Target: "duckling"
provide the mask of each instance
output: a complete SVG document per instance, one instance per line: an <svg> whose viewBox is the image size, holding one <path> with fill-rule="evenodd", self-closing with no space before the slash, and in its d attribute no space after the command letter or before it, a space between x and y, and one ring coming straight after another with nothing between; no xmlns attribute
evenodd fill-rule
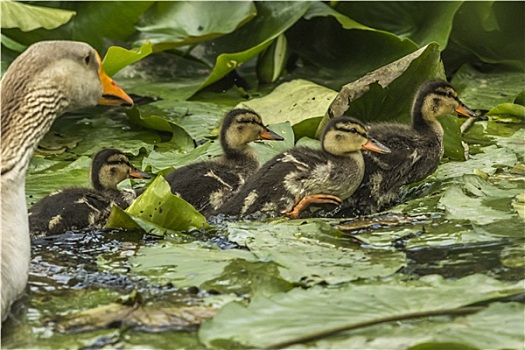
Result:
<svg viewBox="0 0 525 350"><path fill-rule="evenodd" d="M441 80L434 80L423 83L415 95L412 110L412 125L406 125L394 123L383 123L371 124L368 130L369 134L392 150L391 154L378 154L364 151L365 167L365 179L357 190L348 200L343 203L342 210L337 214L343 216L351 216L374 213L386 209L394 204L397 200L399 188L404 185L422 180L435 171L443 155L443 129L438 121L441 116L455 113L465 116L477 116L474 112L461 102L456 91L449 83Z"/></svg>
<svg viewBox="0 0 525 350"><path fill-rule="evenodd" d="M259 167L259 162L254 149L249 146L250 142L258 140L283 140L283 138L263 125L261 117L252 110L244 109L233 109L224 118L220 133L220 140L223 151L223 155L216 160L194 163L177 169L167 174L165 178L170 184L172 192L190 203L199 211L205 215L221 206Z"/></svg>
<svg viewBox="0 0 525 350"><path fill-rule="evenodd" d="M100 57L92 47L84 43L71 41L44 41L32 45L14 60L4 75L1 84L1 197L2 215L0 228L1 252L1 316L2 322L7 317L10 306L24 290L27 282L30 257L30 241L28 219L25 198L25 178L28 165L38 143L49 129L56 118L66 112L81 108L102 104L116 106L133 105L133 101L103 70Z"/></svg>
<svg viewBox="0 0 525 350"><path fill-rule="evenodd" d="M331 120L324 131L321 141L322 149L315 149L304 147L296 147L276 156L260 168L231 199L215 211L213 215L223 214L228 215L245 215L257 212L268 212L274 214L284 214L292 218L298 218L302 211L313 203L324 203L339 204L356 190L363 178L364 172L364 161L360 150L364 149L381 153L388 153L389 149L367 135L364 125L356 119L349 117L338 117Z"/></svg>
<svg viewBox="0 0 525 350"><path fill-rule="evenodd" d="M80 229L90 227L98 228L103 226L109 215L112 205L116 205L124 209L130 205L135 197L135 192L121 191L116 186L126 178L151 178L148 174L141 172L131 164L128 158L121 151L114 149L105 149L100 151L94 156L90 175L92 188L67 188L53 193L41 199L29 209L29 219L30 233L34 237L63 233L68 230Z"/></svg>

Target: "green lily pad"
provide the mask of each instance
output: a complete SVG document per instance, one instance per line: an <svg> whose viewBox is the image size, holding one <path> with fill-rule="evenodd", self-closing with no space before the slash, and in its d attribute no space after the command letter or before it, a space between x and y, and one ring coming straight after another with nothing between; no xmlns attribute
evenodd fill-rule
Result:
<svg viewBox="0 0 525 350"><path fill-rule="evenodd" d="M511 219L514 215L509 212L505 212L493 209L487 206L483 205L480 198L473 198L466 195L464 193L459 186L453 185L445 191L439 202L439 208L440 208L446 211L448 217L452 219L460 219L467 220L480 225L486 225L501 220Z"/></svg>
<svg viewBox="0 0 525 350"><path fill-rule="evenodd" d="M188 203L181 198L172 194L169 185L162 176L158 176L139 197L124 211L113 205L112 211L106 225L106 228L119 228L130 229L141 228L150 233L163 236L167 231L186 231L192 228L209 228L205 217L198 212Z"/></svg>
<svg viewBox="0 0 525 350"><path fill-rule="evenodd" d="M41 28L33 30L29 33L23 32L17 29L8 29L1 31L6 35L24 45L28 45L35 42L45 40L75 40L89 43L103 55L104 52L107 47L107 40L126 41L136 30L134 26L135 23L153 2L147 1L125 2L47 2L45 4L54 10L60 9L77 12L75 17L64 25L52 30ZM54 19L53 14L40 17L40 21Z"/></svg>
<svg viewBox="0 0 525 350"><path fill-rule="evenodd" d="M482 72L476 69L471 64L465 64L455 73L451 81L452 85L454 86L462 100L466 104L472 109L489 110L500 104L509 103L513 103L518 95L524 89L523 80L523 73L510 70L497 69L487 72Z"/></svg>
<svg viewBox="0 0 525 350"><path fill-rule="evenodd" d="M155 144L160 142L161 138L158 133L135 127L134 128L128 120L118 117L112 118L103 115L89 118L80 118L76 116L63 117L56 121L51 129L52 132L58 135L62 138L80 140L75 148L68 150L77 155L86 155L91 156L103 148L116 148L127 154L138 155L142 149L148 151L152 150Z"/></svg>
<svg viewBox="0 0 525 350"><path fill-rule="evenodd" d="M523 293L523 281L515 284L506 284L479 274L470 276L454 281L449 281L437 276L425 276L418 281L385 283L372 282L362 285L353 285L331 289L315 287L306 290L297 289L268 298L258 295L254 297L247 308L235 302L224 306L213 319L205 322L199 330L199 339L208 346L228 347L228 345L271 348L285 343L290 345L300 341L307 335L322 334L343 328L364 329L371 324L408 318L412 315L424 316L432 313L449 311L478 302ZM522 317L523 312L515 309L509 315ZM511 339L517 338L514 330Z"/></svg>
<svg viewBox="0 0 525 350"><path fill-rule="evenodd" d="M482 153L471 155L469 160L461 164L461 166L454 162L445 163L440 165L436 171L432 176L439 180L445 180L460 177L464 174L474 173L480 170L488 175L492 175L497 171L499 167L513 167L517 162L517 158L515 153L508 148L501 148L494 145L492 146L482 147Z"/></svg>
<svg viewBox="0 0 525 350"><path fill-rule="evenodd" d="M321 233L332 237L339 232L329 225L321 222L313 222L306 224L294 221L289 223L273 223L268 224L258 223L229 223L228 231L230 240L246 246L260 261L271 261L277 264L282 277L292 283L301 283L309 285L320 283L336 284L350 281L361 278L371 278L391 275L405 265L406 261L405 254L390 248L369 250L340 247L324 241L325 238L319 237Z"/></svg>
<svg viewBox="0 0 525 350"><path fill-rule="evenodd" d="M287 31L287 37L291 50L301 57L301 64L291 72L290 78L310 80L338 91L341 86L350 82L356 80L370 72L398 59L418 49L417 45L409 39L404 39L388 32L376 30L363 26L349 18L345 19L327 6L316 4L312 6L311 16L305 15L305 20L298 21L294 26ZM362 51L356 48L367 48ZM336 15L335 19L330 17Z"/></svg>

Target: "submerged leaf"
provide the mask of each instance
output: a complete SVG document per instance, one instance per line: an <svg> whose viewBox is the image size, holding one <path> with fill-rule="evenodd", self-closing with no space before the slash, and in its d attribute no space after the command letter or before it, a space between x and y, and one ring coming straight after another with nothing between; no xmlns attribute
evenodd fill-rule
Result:
<svg viewBox="0 0 525 350"><path fill-rule="evenodd" d="M125 305L118 303L114 303L67 315L58 321L55 327L60 332L74 333L91 332L101 329L118 327L119 328L124 327L134 329L146 330L150 332L155 332L171 330L192 330L205 320L213 317L216 313L216 309L199 306L187 306L181 307L167 304L161 305L150 304L146 305Z"/></svg>
<svg viewBox="0 0 525 350"><path fill-rule="evenodd" d="M221 250L214 245L198 242L193 242L188 244L177 244L165 243L161 245L141 248L138 254L130 260L134 272L156 282L171 283L179 288L192 287L190 286L200 287L205 283L218 279L223 274L223 270L231 263L234 263L240 259L248 261L256 261L255 255L249 251L237 249ZM229 278L226 274L225 278Z"/></svg>

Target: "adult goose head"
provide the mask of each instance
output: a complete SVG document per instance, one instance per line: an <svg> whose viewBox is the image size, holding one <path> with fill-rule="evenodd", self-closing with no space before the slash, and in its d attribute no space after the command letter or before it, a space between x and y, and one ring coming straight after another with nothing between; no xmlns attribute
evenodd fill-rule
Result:
<svg viewBox="0 0 525 350"><path fill-rule="evenodd" d="M3 321L7 316L10 305L23 291L27 282L30 254L30 243L28 221L25 199L25 178L27 167L37 145L59 115L80 108L94 106L98 104L132 106L134 101L103 71L100 56L92 47L84 43L69 41L44 41L32 45L11 64L1 81L1 193L2 219L0 232L1 248L1 317Z"/></svg>

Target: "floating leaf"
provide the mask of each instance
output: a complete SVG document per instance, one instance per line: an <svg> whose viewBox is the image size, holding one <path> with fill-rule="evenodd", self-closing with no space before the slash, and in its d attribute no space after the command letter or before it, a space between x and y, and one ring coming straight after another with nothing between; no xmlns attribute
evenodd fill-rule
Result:
<svg viewBox="0 0 525 350"><path fill-rule="evenodd" d="M486 309L475 314L454 318L453 320L441 321L434 319L430 321L426 320L415 321L410 323L404 322L398 325L394 324L383 324L353 331L349 336L342 335L324 339L315 343L315 347L321 349L375 349L382 350L388 348L418 350L433 350L437 349L458 350L493 349L499 349L520 348L523 339L521 333L520 327L523 323L523 306L517 303L496 303L491 305ZM298 345L293 348L300 349L307 347Z"/></svg>
<svg viewBox="0 0 525 350"><path fill-rule="evenodd" d="M124 212L113 206L112 211L106 225L106 228L127 228L131 229L140 227L147 232L159 235L163 235L167 230L176 231L184 231L194 228L207 228L209 227L205 218L188 203L181 198L171 193L170 186L162 176L158 176L148 187L147 190L138 197Z"/></svg>

